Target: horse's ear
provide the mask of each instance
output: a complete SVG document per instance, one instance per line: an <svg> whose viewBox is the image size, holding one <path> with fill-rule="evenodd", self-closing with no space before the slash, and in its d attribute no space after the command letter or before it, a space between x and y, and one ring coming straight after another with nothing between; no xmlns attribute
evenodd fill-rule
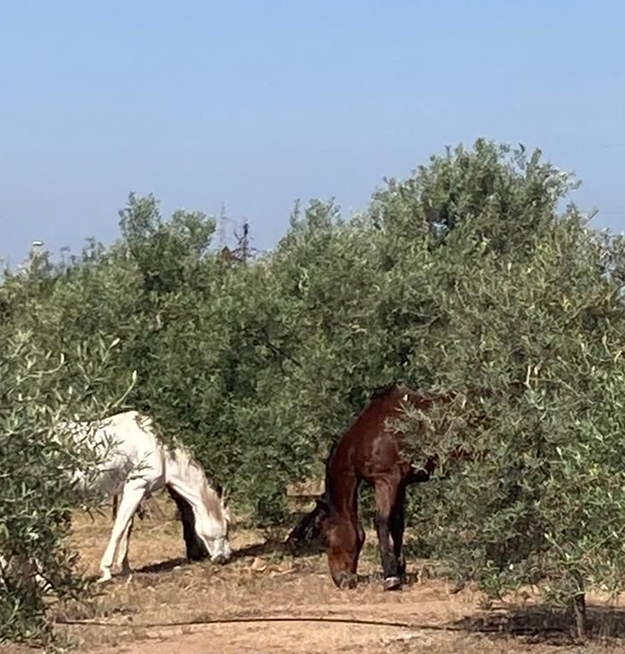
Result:
<svg viewBox="0 0 625 654"><path fill-rule="evenodd" d="M231 511L230 502L230 497L229 492L225 489L221 489L220 500L223 514L225 518L229 524L232 529L235 522L234 517Z"/></svg>
<svg viewBox="0 0 625 654"><path fill-rule="evenodd" d="M219 494L223 507L227 507L230 501L230 495L227 489L222 488L220 485L219 490Z"/></svg>

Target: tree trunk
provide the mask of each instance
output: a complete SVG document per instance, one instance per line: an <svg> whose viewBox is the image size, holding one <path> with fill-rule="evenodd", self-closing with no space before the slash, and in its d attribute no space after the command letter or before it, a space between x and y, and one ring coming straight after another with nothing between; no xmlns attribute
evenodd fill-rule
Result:
<svg viewBox="0 0 625 654"><path fill-rule="evenodd" d="M581 640L585 639L587 623L587 618L584 581L582 575L577 572L573 572L573 577L577 587L578 591L572 599L571 605L572 611L575 621L575 627L576 637Z"/></svg>
<svg viewBox="0 0 625 654"><path fill-rule="evenodd" d="M576 628L576 634L578 639L584 639L586 632L586 609L585 594L581 593L576 595L573 601L573 604Z"/></svg>

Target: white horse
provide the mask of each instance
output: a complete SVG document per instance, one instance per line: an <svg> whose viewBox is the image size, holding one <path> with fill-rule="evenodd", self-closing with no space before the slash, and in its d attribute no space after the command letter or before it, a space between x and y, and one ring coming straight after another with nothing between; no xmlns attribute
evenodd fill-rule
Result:
<svg viewBox="0 0 625 654"><path fill-rule="evenodd" d="M100 563L101 582L111 579L111 571L116 553L124 575L131 575L128 560L128 540L133 518L143 498L166 486L180 507L180 502L186 503L195 534L214 562L225 563L231 558L232 552L228 537L230 515L223 499L209 483L202 467L194 460L186 449L181 447L169 448L155 433L151 419L135 411L126 411L99 422L63 423L58 431L81 444L85 444L105 452L104 460L99 463L95 484L97 489L109 496L122 494L110 539ZM84 478L78 478L78 486L92 485ZM185 540L188 526L185 522Z"/></svg>

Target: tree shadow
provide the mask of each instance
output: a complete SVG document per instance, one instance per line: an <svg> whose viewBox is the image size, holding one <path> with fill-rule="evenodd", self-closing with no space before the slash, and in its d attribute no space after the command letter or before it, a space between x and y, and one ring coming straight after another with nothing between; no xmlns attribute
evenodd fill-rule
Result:
<svg viewBox="0 0 625 654"><path fill-rule="evenodd" d="M492 609L483 615L467 617L454 622L450 626L455 629L460 629L474 633L488 634L492 636L521 637L530 642L559 645L579 643L575 630L575 621L570 612L563 609L556 609L540 605L533 606ZM625 609L607 606L589 605L587 611L586 638L590 640L603 640L614 639L621 640L625 638Z"/></svg>
<svg viewBox="0 0 625 654"><path fill-rule="evenodd" d="M294 557L305 556L309 553L315 553L322 552L323 548L299 548L296 553L285 541L275 538L270 538L260 543L256 543L251 545L234 550L232 555L231 562L246 558L250 558L261 557L271 555L280 555ZM199 561L193 561L185 557L184 556L145 565L138 568L133 568L133 573L154 574L169 572L176 568L191 566ZM95 575L88 578L93 582L97 581L99 576ZM208 561L210 557L205 557L202 561ZM120 575L114 575L115 579ZM228 563L224 565L228 567Z"/></svg>
<svg viewBox="0 0 625 654"><path fill-rule="evenodd" d="M178 557L178 558L166 560L158 563L145 565L140 568L136 568L133 572L140 573L156 573L167 572L179 567L193 564L193 562L184 557Z"/></svg>
<svg viewBox="0 0 625 654"><path fill-rule="evenodd" d="M240 559L267 556L267 555L289 553L281 541L272 539L244 547L233 551L231 561L223 565L226 567L231 563ZM141 573L155 573L168 572L178 567L191 566L199 561L192 561L184 557L180 557L153 564L149 564L135 569L134 572ZM205 557L202 561L209 561L209 557Z"/></svg>
<svg viewBox="0 0 625 654"><path fill-rule="evenodd" d="M259 557L278 554L283 555L292 555L292 552L284 542L278 539L268 539L268 540L237 549L233 551L230 563L242 559ZM157 573L168 572L178 567L190 566L198 562L192 561L185 557L179 557L152 564L149 564L133 570L133 572L140 573ZM208 561L209 557L205 557L204 561ZM225 568L230 564L226 563Z"/></svg>
<svg viewBox="0 0 625 654"><path fill-rule="evenodd" d="M156 563L147 564L138 568L132 568L132 574L156 574L164 572L169 572L178 567L190 566L195 562L183 557L170 559ZM112 578L113 582L128 579L116 571ZM99 575L92 575L86 578L92 583L99 581Z"/></svg>
<svg viewBox="0 0 625 654"><path fill-rule="evenodd" d="M260 543L253 544L233 551L233 560L249 557L258 557L277 554L294 557L306 555L303 550L295 551L286 541L276 538L270 538Z"/></svg>
<svg viewBox="0 0 625 654"><path fill-rule="evenodd" d="M313 556L326 553L326 547L320 542L304 542L295 544L286 540L283 544L284 552L294 558Z"/></svg>

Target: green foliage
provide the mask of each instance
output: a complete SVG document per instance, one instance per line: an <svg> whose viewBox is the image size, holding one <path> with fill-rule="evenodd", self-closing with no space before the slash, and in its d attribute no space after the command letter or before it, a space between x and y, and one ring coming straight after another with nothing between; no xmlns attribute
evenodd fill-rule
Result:
<svg viewBox="0 0 625 654"><path fill-rule="evenodd" d="M580 581L615 592L621 588L625 561L620 517L625 509L625 495L622 491L622 470L624 416L622 408L625 368L621 358L625 315L616 284L601 272L611 242L586 230L574 211L553 226L552 233L536 242L533 254L516 261L488 253L471 276L457 274L455 284L439 294L439 306L445 322L444 346L430 360L437 370L437 383L446 389L478 391L464 404L458 402L440 407L424 418L429 429L416 429L412 443L421 456L437 451L454 471L453 456L458 445L471 454L448 479L425 488L421 509L424 532L437 553L452 561L460 579L474 579L493 594L524 583L539 584L556 600L568 601L584 588ZM462 261L448 262L449 272L467 270Z"/></svg>
<svg viewBox="0 0 625 654"><path fill-rule="evenodd" d="M44 352L38 346L32 332L19 331L3 337L0 352L0 457L2 462L0 516L0 640L23 640L51 645L53 637L47 611L50 599L65 599L83 595L87 589L86 581L74 573L77 555L69 550L68 541L70 511L80 504L88 506L98 499L87 491L77 492L77 478L89 480L98 461L86 446L66 445L54 437L54 428L63 418L99 418L106 409L98 398L103 371L111 352L102 342L97 349L76 351L73 363L65 362L62 357Z"/></svg>

